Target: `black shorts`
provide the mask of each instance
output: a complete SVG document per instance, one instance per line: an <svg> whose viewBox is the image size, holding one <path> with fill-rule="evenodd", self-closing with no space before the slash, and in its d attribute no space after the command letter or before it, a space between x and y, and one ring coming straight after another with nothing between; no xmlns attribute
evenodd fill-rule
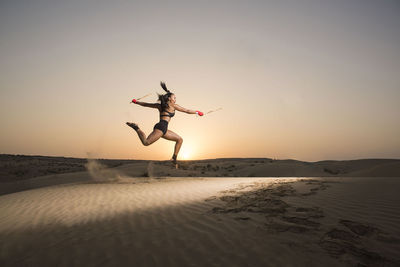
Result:
<svg viewBox="0 0 400 267"><path fill-rule="evenodd" d="M163 133L163 135L165 135L168 129L168 121L163 120L159 120L161 121L159 122L154 126L153 130L156 129L158 129L162 131Z"/></svg>

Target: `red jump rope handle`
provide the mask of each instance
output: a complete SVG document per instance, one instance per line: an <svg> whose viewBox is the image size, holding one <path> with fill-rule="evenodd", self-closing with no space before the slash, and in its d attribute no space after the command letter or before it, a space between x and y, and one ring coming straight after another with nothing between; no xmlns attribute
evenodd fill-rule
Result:
<svg viewBox="0 0 400 267"><path fill-rule="evenodd" d="M200 111L196 111L196 114L200 115L198 116L203 116L204 114L204 113Z"/></svg>

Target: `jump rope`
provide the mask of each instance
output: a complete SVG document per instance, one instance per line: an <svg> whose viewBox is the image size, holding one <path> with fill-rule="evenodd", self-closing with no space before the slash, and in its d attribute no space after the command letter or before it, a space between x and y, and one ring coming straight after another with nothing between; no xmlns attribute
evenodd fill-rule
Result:
<svg viewBox="0 0 400 267"><path fill-rule="evenodd" d="M222 110L222 107L220 107L209 111L205 113L204 113L200 111L196 111L196 114L200 116L206 115L208 114ZM137 102L138 101L143 99L153 94L151 93L150 93L136 99L133 99L130 103L130 104L132 103L136 104ZM167 93L172 94L167 88L165 84L166 83L161 82L161 86Z"/></svg>

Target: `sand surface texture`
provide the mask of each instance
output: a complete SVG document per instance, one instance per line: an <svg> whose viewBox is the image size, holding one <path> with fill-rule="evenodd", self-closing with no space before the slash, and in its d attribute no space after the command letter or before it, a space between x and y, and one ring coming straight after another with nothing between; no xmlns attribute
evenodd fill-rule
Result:
<svg viewBox="0 0 400 267"><path fill-rule="evenodd" d="M116 181L95 181L44 187L0 196L0 266L202 266L399 266L400 236L399 178L337 178L171 178L161 179L141 178L142 182L131 183L126 177Z"/></svg>
<svg viewBox="0 0 400 267"><path fill-rule="evenodd" d="M305 162L294 160L276 160L265 158L229 158L205 160L180 161L178 170L168 161L120 160L90 159L84 159L57 157L31 156L15 155L0 155L0 195L6 194L53 185L95 181L100 182L122 180L126 177L130 183L133 178L172 177L400 177L400 160L394 159L367 159L343 161L331 161ZM136 179L136 182L142 182L143 179Z"/></svg>

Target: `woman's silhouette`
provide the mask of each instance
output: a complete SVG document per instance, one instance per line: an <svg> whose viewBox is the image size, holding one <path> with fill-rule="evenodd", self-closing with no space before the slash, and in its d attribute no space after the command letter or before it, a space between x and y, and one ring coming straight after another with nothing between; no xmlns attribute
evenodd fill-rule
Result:
<svg viewBox="0 0 400 267"><path fill-rule="evenodd" d="M163 138L172 141L176 142L172 159L173 163L176 164L178 154L182 144L183 140L179 135L172 131L168 129L168 124L171 119L175 114L175 110L183 112L190 114L197 114L203 116L204 114L199 111L190 110L182 107L176 104L176 95L170 92L167 88L164 82L159 83L166 92L167 93L159 96L159 103L150 103L140 102L135 99L132 100L132 102L141 106L153 108L158 109L160 113L160 120L154 127L152 131L147 138L145 133L139 128L137 124L129 122L125 123L136 131L142 143L146 146L150 145L162 137Z"/></svg>

